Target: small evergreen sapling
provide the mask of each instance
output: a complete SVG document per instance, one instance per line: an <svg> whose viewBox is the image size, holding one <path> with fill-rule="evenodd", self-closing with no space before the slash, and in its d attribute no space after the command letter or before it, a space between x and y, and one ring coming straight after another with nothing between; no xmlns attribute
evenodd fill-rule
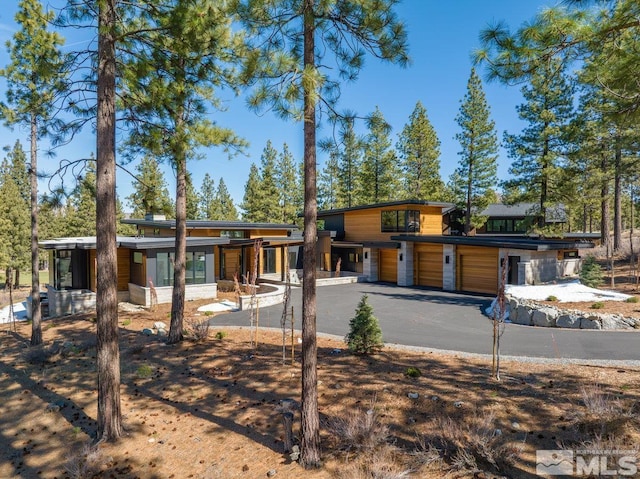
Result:
<svg viewBox="0 0 640 479"><path fill-rule="evenodd" d="M346 335L345 340L350 350L357 354L370 354L383 346L382 333L377 319L373 314L373 308L368 302L368 295L363 295L357 307L355 316L350 321L350 332Z"/></svg>
<svg viewBox="0 0 640 479"><path fill-rule="evenodd" d="M595 256L587 256L584 261L580 273L580 279L581 283L589 287L593 287L595 288L601 285L603 281L603 277L602 270L600 266L596 261Z"/></svg>

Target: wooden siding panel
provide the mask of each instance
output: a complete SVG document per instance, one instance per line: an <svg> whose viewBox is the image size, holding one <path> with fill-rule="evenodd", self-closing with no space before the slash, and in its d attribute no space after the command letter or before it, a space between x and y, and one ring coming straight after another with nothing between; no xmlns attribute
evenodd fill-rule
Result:
<svg viewBox="0 0 640 479"><path fill-rule="evenodd" d="M131 249L120 248L117 250L118 286L118 291L128 291L128 286L130 279L130 265L131 257L130 259Z"/></svg>
<svg viewBox="0 0 640 479"><path fill-rule="evenodd" d="M420 234L442 234L442 226L443 222L442 211L441 207L428 206L410 205L399 207L386 207L374 208L362 210L350 211L344 213L345 240L358 242L367 241L389 241L392 236L396 236L403 233L399 232L381 232L381 212L386 211L409 210L420 210Z"/></svg>
<svg viewBox="0 0 640 479"><path fill-rule="evenodd" d="M380 249L379 252L380 256L379 261L379 281L397 283L397 249Z"/></svg>
<svg viewBox="0 0 640 479"><path fill-rule="evenodd" d="M468 246L459 246L456 248L457 254L457 259L458 289L462 291L492 294L496 294L498 287L498 273L499 269L498 256L499 250L495 248Z"/></svg>
<svg viewBox="0 0 640 479"><path fill-rule="evenodd" d="M425 286L439 288L443 288L443 246L438 244L430 245L426 244L415 245L414 250L415 259L414 263L415 279L415 284L419 286Z"/></svg>

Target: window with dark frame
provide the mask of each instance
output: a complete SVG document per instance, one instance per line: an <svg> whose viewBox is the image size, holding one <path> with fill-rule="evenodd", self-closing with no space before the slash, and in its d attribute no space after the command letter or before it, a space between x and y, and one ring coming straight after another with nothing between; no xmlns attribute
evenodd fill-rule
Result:
<svg viewBox="0 0 640 479"><path fill-rule="evenodd" d="M420 231L420 212L417 210L387 210L381 212L381 232L390 232L415 233Z"/></svg>

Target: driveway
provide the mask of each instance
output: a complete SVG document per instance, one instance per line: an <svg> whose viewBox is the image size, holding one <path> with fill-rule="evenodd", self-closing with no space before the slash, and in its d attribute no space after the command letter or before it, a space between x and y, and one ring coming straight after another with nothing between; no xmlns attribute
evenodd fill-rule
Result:
<svg viewBox="0 0 640 479"><path fill-rule="evenodd" d="M317 287L318 310L317 315L317 328L319 332L343 336L348 332L348 325L363 294L367 294L380 324L385 342L413 346L468 353L491 354L492 338L492 322L481 312L491 303L492 297L478 295L455 293L374 283L347 284ZM609 360L640 360L640 331L605 331L538 328L506 323L501 342L501 353L506 356L521 356L555 359ZM212 325L249 326L249 314L245 311L218 315L210 321ZM261 327L280 327L282 304L260 309L259 321ZM299 330L301 321L301 289L295 287L291 292L296 322L294 327Z"/></svg>

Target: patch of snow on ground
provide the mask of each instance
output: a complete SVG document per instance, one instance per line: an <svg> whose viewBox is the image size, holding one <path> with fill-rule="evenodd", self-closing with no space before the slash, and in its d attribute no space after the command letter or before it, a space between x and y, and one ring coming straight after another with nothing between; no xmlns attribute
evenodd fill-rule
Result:
<svg viewBox="0 0 640 479"><path fill-rule="evenodd" d="M526 285L522 286L508 285L505 288L505 293L518 298L534 300L545 300L550 296L555 296L559 302L583 302L606 301L624 301L631 296L625 294L612 291L603 290L587 287L577 280L569 282L556 284L540 285Z"/></svg>
<svg viewBox="0 0 640 479"><path fill-rule="evenodd" d="M236 303L228 300L224 300L220 302L213 303L199 307L197 311L206 312L204 311L216 312L235 311L239 309Z"/></svg>
<svg viewBox="0 0 640 479"><path fill-rule="evenodd" d="M26 302L20 302L13 305L14 312L14 316L17 321L24 321L27 319L26 314ZM10 306L5 307L0 309L0 324L8 323L12 322L10 315Z"/></svg>

